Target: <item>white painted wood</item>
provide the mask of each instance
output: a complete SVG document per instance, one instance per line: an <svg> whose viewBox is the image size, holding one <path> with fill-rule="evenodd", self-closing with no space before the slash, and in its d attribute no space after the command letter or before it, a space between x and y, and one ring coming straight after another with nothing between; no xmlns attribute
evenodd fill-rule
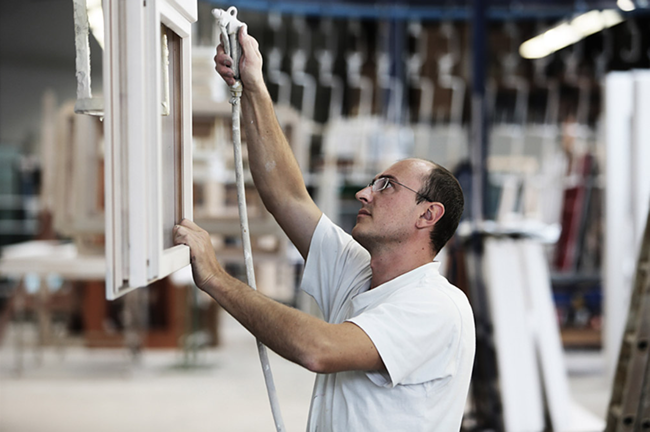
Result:
<svg viewBox="0 0 650 432"><path fill-rule="evenodd" d="M604 108L606 155L605 162L606 185L605 190L605 216L604 297L604 317L603 340L608 376L612 381L618 358L629 305L635 261L634 236L631 222L632 208L630 190L634 190L630 179L631 165L631 135L633 92L633 82L628 72L614 72L606 75L604 87Z"/></svg>
<svg viewBox="0 0 650 432"><path fill-rule="evenodd" d="M525 273L527 293L530 299L529 303L530 309L529 318L536 345L549 413L553 430L558 432L568 430L571 423L571 400L560 336L560 332L552 296L552 291L547 263L543 252L541 243L530 239L518 241L517 245L522 259L523 269Z"/></svg>
<svg viewBox="0 0 650 432"><path fill-rule="evenodd" d="M507 432L516 432L525 431L532 432L544 430L544 407L542 397L542 391L535 351L533 335L530 328L530 300L527 296L526 282L521 259L515 240L489 238L485 240L484 271L493 326L493 335L496 348L500 390L503 408L504 427Z"/></svg>
<svg viewBox="0 0 650 432"><path fill-rule="evenodd" d="M147 45L147 37L152 30L146 23L148 11L155 6L155 2L145 9L140 2L124 2L126 26L126 40L124 45L120 46L120 55L125 57L124 69L126 73L122 78L126 83L125 93L121 94L121 100L125 101L125 114L116 126L126 132L126 140L119 142L127 151L128 210L129 286L138 287L147 285L149 279L147 274L148 256L147 246L148 242L147 230L143 228L152 221L144 204L148 199L150 188L146 175L151 169L151 155L147 152L152 136L157 130L149 128L148 118L151 114L151 103L157 101L148 89L153 77L149 74L151 47Z"/></svg>
<svg viewBox="0 0 650 432"><path fill-rule="evenodd" d="M529 322L533 335L543 384L546 403L553 432L599 432L603 430L605 425L603 420L587 411L572 400L558 322L552 295L552 289L547 261L540 241L529 239L523 239L516 242L525 276L527 293L529 300Z"/></svg>
<svg viewBox="0 0 650 432"><path fill-rule="evenodd" d="M183 17L183 19L190 23L196 22L198 18L198 6L196 0L167 0L167 4L172 7L176 9Z"/></svg>
<svg viewBox="0 0 650 432"><path fill-rule="evenodd" d="M164 247L163 234L163 207L164 179L171 167L163 166L162 151L162 69L161 30L163 25L174 31L180 38L180 51L179 62L181 94L179 119L181 156L180 217L192 218L191 91L191 24L196 18L196 0L150 0L146 2L107 0L104 4L105 26L107 33L104 63L104 80L106 88L106 208L107 298L112 299L140 286L144 286L189 264L189 251L186 246ZM171 233L171 225L165 231Z"/></svg>
<svg viewBox="0 0 650 432"><path fill-rule="evenodd" d="M103 4L105 36L105 46L103 62L103 68L105 103L104 133L105 137L105 230L106 244L105 249L106 255L106 293L107 299L112 300L125 293L129 287L124 285L123 281L127 278L128 267L126 258L129 252L126 245L122 221L122 198L126 198L127 191L122 192L122 169L126 160L122 156L120 144L121 131L119 124L121 113L120 97L121 91L119 83L121 67L119 52L120 35L125 33L125 25L119 26L120 13L118 1L107 1Z"/></svg>
<svg viewBox="0 0 650 432"><path fill-rule="evenodd" d="M0 259L0 274L10 277L22 277L28 274L36 274L42 276L56 274L66 279L77 280L101 279L105 276L106 268L104 257L100 256L83 256L79 254L75 244L61 243L57 241L31 241L3 248L3 255Z"/></svg>
<svg viewBox="0 0 650 432"><path fill-rule="evenodd" d="M181 159L181 213L182 218L192 218L192 133L191 128L192 110L191 87L191 25L173 5L164 1L158 1L158 9L153 17L154 27L158 27L162 24L180 37L180 76L181 112L176 114L176 107L171 107L171 112L180 117ZM166 176L170 174L170 167L163 166L162 147L161 102L156 105L158 114L150 118L157 133L151 149L152 158L155 164L151 168L150 177L154 188L149 196L152 200L151 206L152 212L150 217L157 222L150 225L149 247L150 255L149 279L157 279L166 276L181 267L189 264L189 250L184 246L172 248L174 252L165 250L163 235L163 193L170 193L163 190ZM156 78L150 86L151 92L155 94L160 102L161 91L163 72L158 68L151 71ZM160 37L150 40L154 47L150 60L152 65L160 65ZM174 86L176 80L172 79L169 84Z"/></svg>
<svg viewBox="0 0 650 432"><path fill-rule="evenodd" d="M635 257L638 255L650 205L650 76L650 70L636 70L632 72L634 77L633 104L632 141L631 158L632 168L631 172L632 178L631 184L632 188L632 202L634 221Z"/></svg>
<svg viewBox="0 0 650 432"><path fill-rule="evenodd" d="M158 279L160 262L160 251L162 247L163 204L161 184L161 172L163 168L162 155L162 119L161 104L162 78L161 57L162 53L161 46L161 22L160 11L162 7L161 2L155 1L150 4L145 18L147 23L147 33L145 39L148 48L145 61L146 71L149 77L146 86L150 100L149 111L146 120L151 136L147 146L150 165L147 172L148 180L152 186L147 197L147 207L150 212L148 216L150 223L144 227L148 232L148 237L144 244L149 252L148 256L150 260L147 268L147 279L152 280Z"/></svg>

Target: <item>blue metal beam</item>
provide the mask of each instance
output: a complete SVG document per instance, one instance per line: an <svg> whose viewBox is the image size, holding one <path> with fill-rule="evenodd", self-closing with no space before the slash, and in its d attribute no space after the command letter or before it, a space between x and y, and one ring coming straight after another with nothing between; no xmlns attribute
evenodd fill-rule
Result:
<svg viewBox="0 0 650 432"><path fill-rule="evenodd" d="M201 0L207 3L223 8L234 6L241 10L248 10L260 12L274 12L283 14L340 18L363 19L436 21L444 20L465 21L472 19L471 3L462 1L453 3L445 1L413 1L409 2L387 1L360 1L292 0ZM486 11L486 19L491 20L558 19L593 9L616 8L616 3L612 0L575 1L561 0L533 1L492 0ZM650 14L650 9L636 9L635 14Z"/></svg>

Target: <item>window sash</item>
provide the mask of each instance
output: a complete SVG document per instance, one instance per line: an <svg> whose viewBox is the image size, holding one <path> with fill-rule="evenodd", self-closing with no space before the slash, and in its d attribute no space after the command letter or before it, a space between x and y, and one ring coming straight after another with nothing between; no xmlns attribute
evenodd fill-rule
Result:
<svg viewBox="0 0 650 432"><path fill-rule="evenodd" d="M166 173L162 158L162 88L161 23L180 36L179 124L180 136L180 192L180 217L192 218L191 93L191 22L196 21L196 0L151 0L145 3L122 0L109 0L104 3L105 26L107 33L104 61L106 162L106 226L107 298L114 299L138 287L144 286L189 264L189 248L182 245L163 248L163 179Z"/></svg>

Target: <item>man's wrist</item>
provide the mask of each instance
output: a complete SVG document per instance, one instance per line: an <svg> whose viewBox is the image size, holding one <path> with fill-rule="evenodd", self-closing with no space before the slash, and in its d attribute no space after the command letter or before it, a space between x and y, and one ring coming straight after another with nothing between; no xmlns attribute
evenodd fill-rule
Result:
<svg viewBox="0 0 650 432"><path fill-rule="evenodd" d="M256 96L256 97L262 94L268 93L268 91L264 81L261 77L260 79L255 81L251 83L244 83L244 94L248 93L248 94Z"/></svg>

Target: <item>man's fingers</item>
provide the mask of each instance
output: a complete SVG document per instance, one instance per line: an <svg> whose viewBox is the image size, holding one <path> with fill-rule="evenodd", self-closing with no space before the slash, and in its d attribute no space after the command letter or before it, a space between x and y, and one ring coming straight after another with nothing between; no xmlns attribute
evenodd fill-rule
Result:
<svg viewBox="0 0 650 432"><path fill-rule="evenodd" d="M226 54L222 45L217 45L217 54L214 58L215 65L215 69L222 77L228 85L234 85L235 82L234 75L232 68L233 61L231 57Z"/></svg>
<svg viewBox="0 0 650 432"><path fill-rule="evenodd" d="M186 218L183 218L177 226L186 227L193 230L201 230L201 228L195 223L191 220Z"/></svg>
<svg viewBox="0 0 650 432"><path fill-rule="evenodd" d="M246 40L248 35L247 30L247 25L243 25L240 29L239 32L239 36L238 34L240 44L243 46L246 44Z"/></svg>
<svg viewBox="0 0 650 432"><path fill-rule="evenodd" d="M223 53L218 53L214 58L215 63L217 67L220 67L231 68L233 64L233 61L231 57L226 54L222 52Z"/></svg>
<svg viewBox="0 0 650 432"><path fill-rule="evenodd" d="M245 54L250 52L251 50L255 51L259 48L259 44L257 40L253 37L248 35L247 31L247 27L245 24L240 30L239 35L239 39L242 49Z"/></svg>
<svg viewBox="0 0 650 432"><path fill-rule="evenodd" d="M187 247L187 233L183 232L185 228L182 226L178 224L176 224L173 229L173 240L175 245L186 245Z"/></svg>

